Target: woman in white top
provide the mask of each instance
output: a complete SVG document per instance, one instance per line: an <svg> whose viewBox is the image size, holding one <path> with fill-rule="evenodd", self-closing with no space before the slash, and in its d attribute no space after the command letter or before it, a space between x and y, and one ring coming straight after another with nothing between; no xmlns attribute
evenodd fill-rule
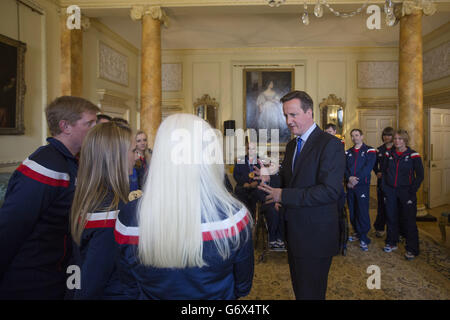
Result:
<svg viewBox="0 0 450 320"><path fill-rule="evenodd" d="M268 129L268 136L270 136L270 129L281 129L285 124L285 120L280 100L280 96L273 89L274 85L273 81L270 81L267 86L266 90L260 93L258 97L256 102L259 112L259 116L257 121L258 129Z"/></svg>

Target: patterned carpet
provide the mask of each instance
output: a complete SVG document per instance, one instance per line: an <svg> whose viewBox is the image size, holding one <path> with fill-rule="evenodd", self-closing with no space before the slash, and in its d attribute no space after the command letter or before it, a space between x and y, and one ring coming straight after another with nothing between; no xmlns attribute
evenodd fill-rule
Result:
<svg viewBox="0 0 450 320"><path fill-rule="evenodd" d="M409 300L413 299L426 300L450 300L450 250L440 245L419 230L421 254L414 261L407 261L404 257L405 250L403 245L399 244L399 249L391 253L383 253L384 240L371 236L372 242L369 246L369 252L360 251L358 243L349 243L346 256L334 256L329 275L327 296L327 300ZM252 290L246 299L259 300L292 300L294 296L290 281L289 268L287 262L287 254L283 252L269 252L266 256L265 262L258 263L262 247L261 243L255 253L255 274ZM370 265L378 265L381 270L381 289L367 289L367 280L370 275L366 271Z"/></svg>

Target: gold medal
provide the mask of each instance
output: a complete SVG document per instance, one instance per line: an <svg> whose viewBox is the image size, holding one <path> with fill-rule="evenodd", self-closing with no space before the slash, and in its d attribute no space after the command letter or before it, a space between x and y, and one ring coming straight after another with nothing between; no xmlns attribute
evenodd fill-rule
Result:
<svg viewBox="0 0 450 320"><path fill-rule="evenodd" d="M253 179L255 177L255 173L254 172L250 172L248 176L249 176L249 178Z"/></svg>
<svg viewBox="0 0 450 320"><path fill-rule="evenodd" d="M128 195L129 201L131 201L135 200L141 197L143 193L142 192L141 190L138 190L130 192L129 197Z"/></svg>

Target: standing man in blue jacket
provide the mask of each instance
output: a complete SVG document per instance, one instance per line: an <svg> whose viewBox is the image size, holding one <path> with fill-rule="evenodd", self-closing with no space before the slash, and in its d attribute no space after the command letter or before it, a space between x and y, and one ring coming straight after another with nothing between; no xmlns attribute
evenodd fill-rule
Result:
<svg viewBox="0 0 450 320"><path fill-rule="evenodd" d="M353 129L351 132L351 138L354 146L346 151L346 162L345 181L347 185L347 199L350 216L350 221L353 227L355 234L348 239L352 241L360 240L360 248L364 251L368 251L368 245L372 241L366 236L370 229L369 205L370 193L370 186L371 172L374 166L376 159L376 150L370 146L363 143L363 132L359 129Z"/></svg>
<svg viewBox="0 0 450 320"><path fill-rule="evenodd" d="M98 107L86 100L78 97L62 96L50 103L45 110L49 130L52 136L47 139L48 144L39 148L26 159L14 172L9 182L4 203L0 211L0 299L63 299L66 288L66 270L71 251L71 245L69 223L69 215L75 188L78 165L77 155L80 151L83 140L89 129L96 125L96 113L100 111Z"/></svg>

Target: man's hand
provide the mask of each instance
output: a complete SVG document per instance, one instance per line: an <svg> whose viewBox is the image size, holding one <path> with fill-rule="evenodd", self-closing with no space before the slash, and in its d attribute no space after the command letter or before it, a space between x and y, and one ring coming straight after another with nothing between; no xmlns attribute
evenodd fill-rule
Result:
<svg viewBox="0 0 450 320"><path fill-rule="evenodd" d="M267 204L275 202L281 202L282 189L280 188L273 188L263 183L261 183L257 188L267 193L268 194L265 199L266 200L265 204Z"/></svg>

